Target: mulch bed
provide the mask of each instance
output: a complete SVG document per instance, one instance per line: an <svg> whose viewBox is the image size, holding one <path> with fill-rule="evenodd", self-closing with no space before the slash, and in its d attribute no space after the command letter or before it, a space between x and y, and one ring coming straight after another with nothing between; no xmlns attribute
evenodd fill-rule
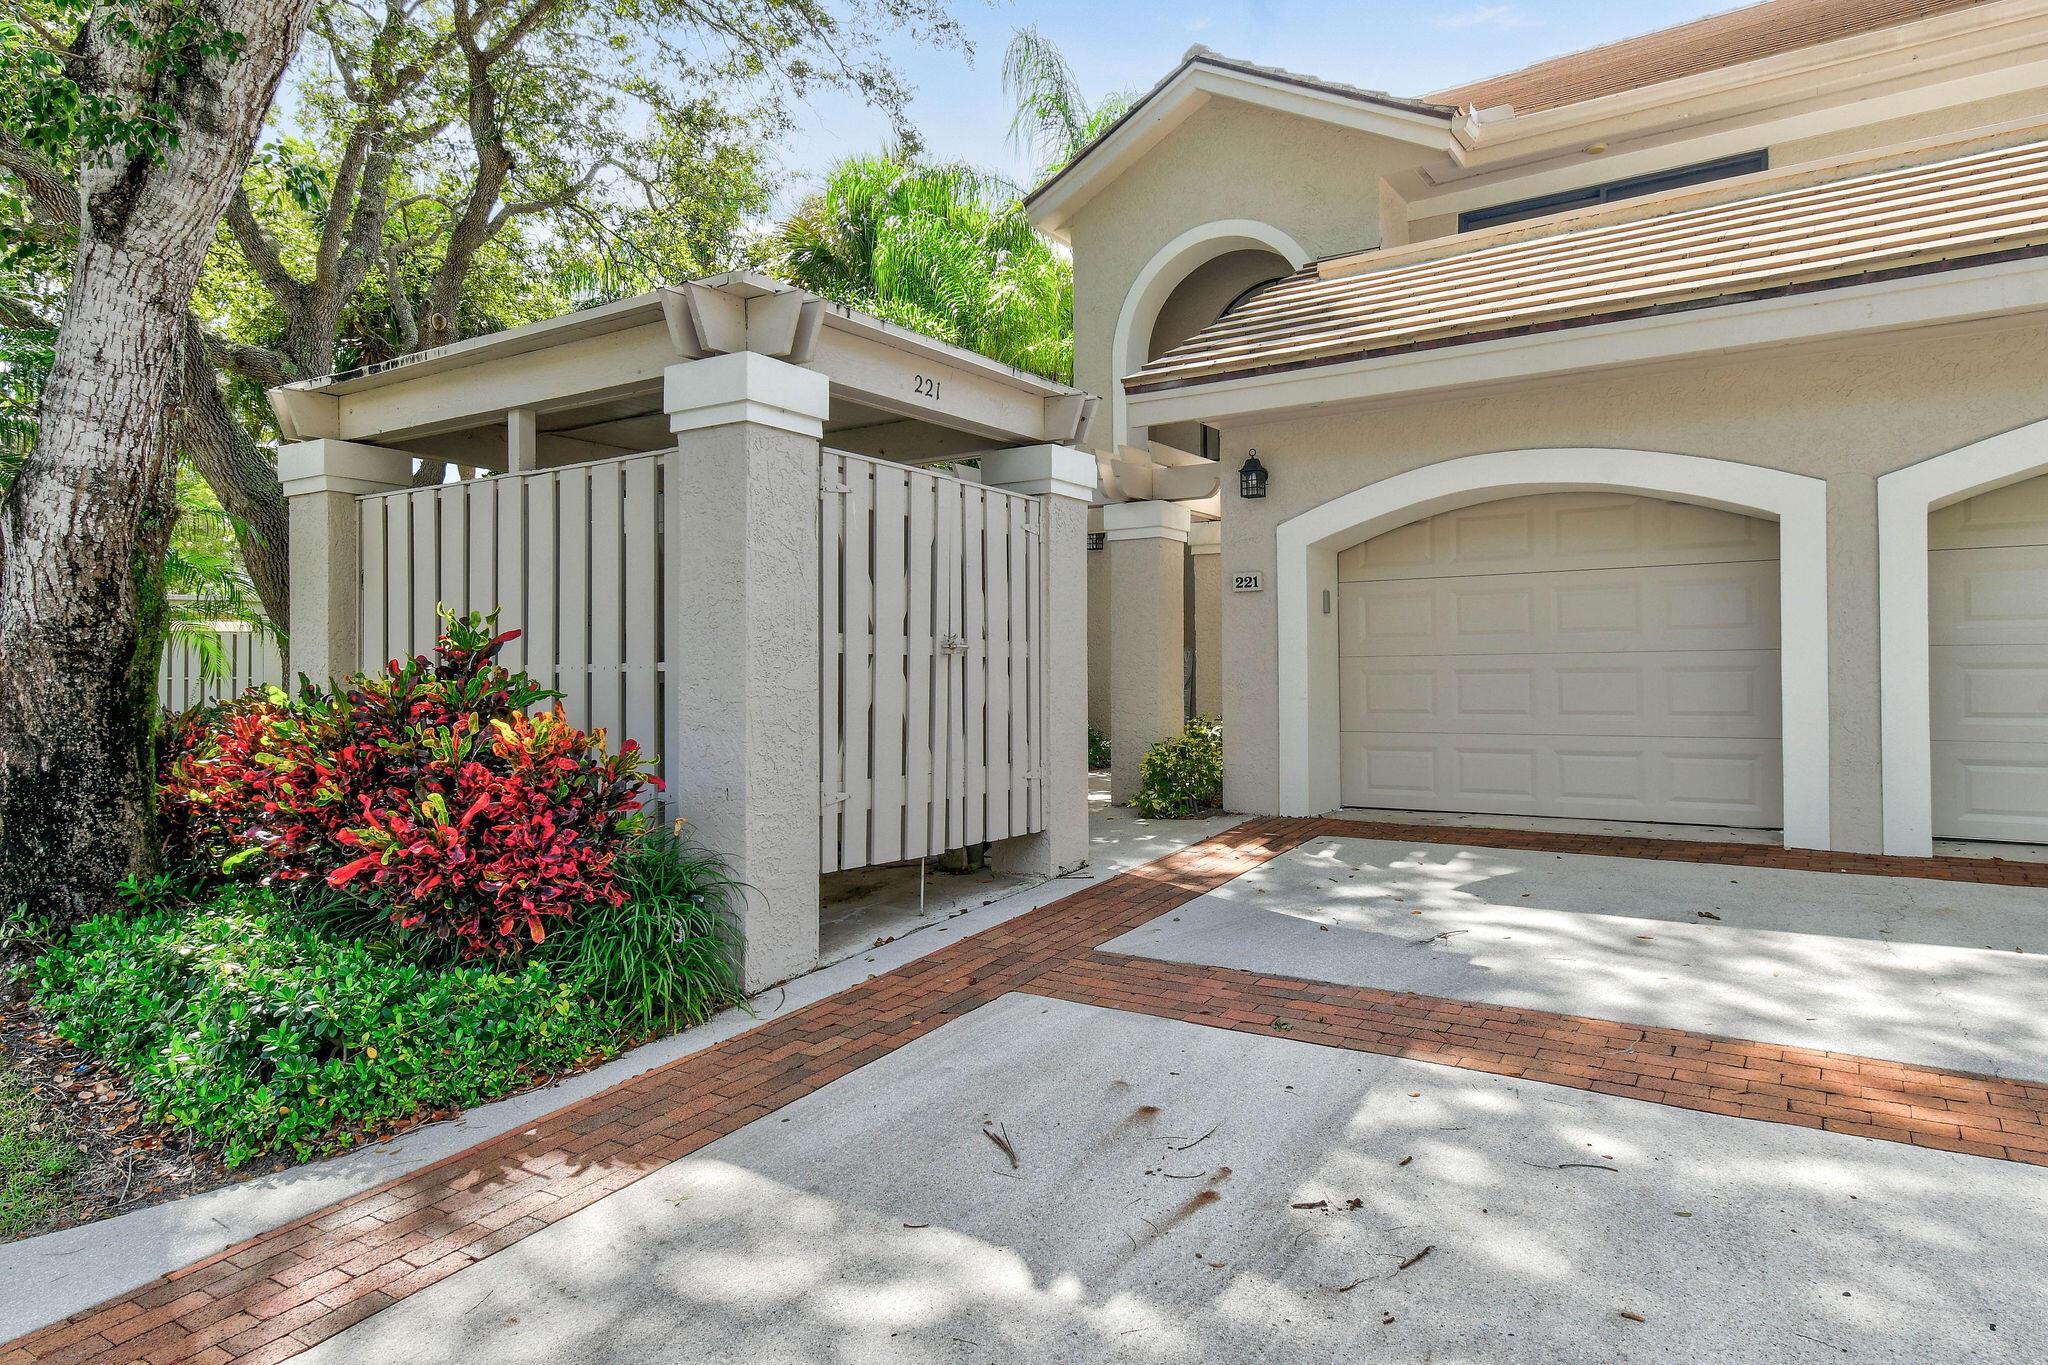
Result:
<svg viewBox="0 0 2048 1365"><path fill-rule="evenodd" d="M30 1000L28 984L0 979L0 1066L48 1108L85 1159L69 1180L68 1198L59 1215L37 1233L55 1231L266 1174L295 1165L290 1153L253 1160L231 1172L214 1156L198 1150L178 1131L142 1121L142 1104L111 1065L61 1040L51 1028L49 1017Z"/></svg>

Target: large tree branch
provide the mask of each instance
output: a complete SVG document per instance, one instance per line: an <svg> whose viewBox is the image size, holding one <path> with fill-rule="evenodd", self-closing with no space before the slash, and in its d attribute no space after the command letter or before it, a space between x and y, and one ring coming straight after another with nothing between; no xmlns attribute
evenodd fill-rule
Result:
<svg viewBox="0 0 2048 1365"><path fill-rule="evenodd" d="M225 217L232 235L247 263L280 308L288 314L295 312L302 300L305 287L284 265L280 245L256 216L244 186L238 183L228 205Z"/></svg>
<svg viewBox="0 0 2048 1365"><path fill-rule="evenodd" d="M218 368L268 388L304 377L285 355L271 348L228 340L201 329L198 334L202 339L208 363Z"/></svg>
<svg viewBox="0 0 2048 1365"><path fill-rule="evenodd" d="M19 142L11 132L0 131L0 166L21 184L32 212L48 227L66 233L75 233L79 227L80 207L77 189L67 177L40 155Z"/></svg>
<svg viewBox="0 0 2048 1365"><path fill-rule="evenodd" d="M608 157L601 157L575 181L550 194L521 200L505 202L490 221L487 237L495 235L513 217L557 210L579 201L606 168L626 169Z"/></svg>
<svg viewBox="0 0 2048 1365"><path fill-rule="evenodd" d="M400 332L401 350L409 354L418 347L419 331L416 316L406 291L399 267L399 252L395 246L387 246L382 255L388 295Z"/></svg>
<svg viewBox="0 0 2048 1365"><path fill-rule="evenodd" d="M365 164L374 144L376 132L374 117L359 121L344 145L337 166L316 257L315 272L316 287L326 284L333 274L353 222L360 216L361 209L357 201L357 190L362 181Z"/></svg>
<svg viewBox="0 0 2048 1365"><path fill-rule="evenodd" d="M270 620L282 628L289 624L289 521L287 507L273 463L228 409L209 360L212 340L188 316L180 394L178 434L182 448L235 523L238 549Z"/></svg>

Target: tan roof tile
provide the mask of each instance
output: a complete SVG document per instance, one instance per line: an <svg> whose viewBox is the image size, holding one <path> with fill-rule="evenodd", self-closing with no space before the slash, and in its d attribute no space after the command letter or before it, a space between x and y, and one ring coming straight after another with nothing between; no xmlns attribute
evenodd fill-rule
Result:
<svg viewBox="0 0 2048 1365"><path fill-rule="evenodd" d="M1442 90L1425 97L1431 102L1477 108L1511 105L1521 114L1570 104L1755 60L1994 0L1766 0L1762 3L1541 62L1512 72Z"/></svg>
<svg viewBox="0 0 2048 1365"><path fill-rule="evenodd" d="M1654 308L1735 301L1764 292L1991 255L2025 247L2048 246L2048 141L2035 141L1622 221L1603 220L1530 237L1524 229L1504 241L1479 237L1468 250L1374 266L1371 256L1327 278L1312 266L1282 281L1150 363L1126 381L1132 391L1351 359L1423 345L1453 344L1564 322L1588 322Z"/></svg>

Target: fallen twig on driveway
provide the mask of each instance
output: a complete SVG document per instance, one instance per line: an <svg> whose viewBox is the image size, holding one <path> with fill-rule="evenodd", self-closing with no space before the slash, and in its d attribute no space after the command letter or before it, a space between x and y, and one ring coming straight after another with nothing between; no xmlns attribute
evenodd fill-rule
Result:
<svg viewBox="0 0 2048 1365"><path fill-rule="evenodd" d="M1431 1254L1434 1249L1433 1244L1426 1246L1396 1267L1397 1274L1415 1265Z"/></svg>

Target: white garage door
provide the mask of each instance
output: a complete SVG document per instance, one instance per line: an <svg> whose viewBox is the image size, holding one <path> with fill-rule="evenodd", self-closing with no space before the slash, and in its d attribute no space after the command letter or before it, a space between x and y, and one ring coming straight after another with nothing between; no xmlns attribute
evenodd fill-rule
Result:
<svg viewBox="0 0 2048 1365"><path fill-rule="evenodd" d="M1347 806L1775 827L1782 823L1777 534L1775 523L1693 505L1619 495L1571 493L1502 500L1444 514L1388 532L1339 556L1342 791Z"/></svg>
<svg viewBox="0 0 2048 1365"><path fill-rule="evenodd" d="M2048 843L2048 475L1981 495L1930 517L1930 639L1934 822L1937 836Z"/></svg>

